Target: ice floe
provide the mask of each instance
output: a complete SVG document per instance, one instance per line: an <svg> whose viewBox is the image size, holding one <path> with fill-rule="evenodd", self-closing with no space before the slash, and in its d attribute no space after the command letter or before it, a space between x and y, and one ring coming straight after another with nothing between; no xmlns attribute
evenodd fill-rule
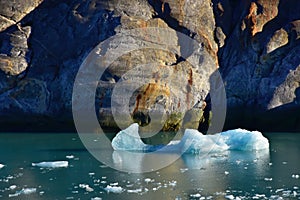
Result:
<svg viewBox="0 0 300 200"><path fill-rule="evenodd" d="M114 150L137 151L155 151L163 148L164 151L173 152L178 152L194 154L200 154L204 152L209 152L213 153L226 151L229 150L252 151L260 150L269 148L269 144L268 139L263 136L261 132L255 131L250 131L242 129L236 129L227 131L212 135L204 135L198 131L193 129L186 129L182 138L180 141L173 141L168 144L164 146L160 145L150 145L144 144L139 135L138 128L140 127L135 123L128 127L127 129L120 131L112 141L112 146Z"/></svg>
<svg viewBox="0 0 300 200"><path fill-rule="evenodd" d="M6 165L1 164L0 165L0 169L1 169Z"/></svg>
<svg viewBox="0 0 300 200"><path fill-rule="evenodd" d="M44 168L55 168L68 167L68 163L69 165L68 161L53 161L51 162L46 162L32 163L32 167L33 166Z"/></svg>
<svg viewBox="0 0 300 200"><path fill-rule="evenodd" d="M15 197L23 194L26 195L34 193L36 193L37 189L35 188L23 188L22 190L18 191L17 192L13 194L9 194L9 197Z"/></svg>
<svg viewBox="0 0 300 200"><path fill-rule="evenodd" d="M92 188L87 184L79 184L79 188L85 189L87 192L92 192L95 190Z"/></svg>
<svg viewBox="0 0 300 200"><path fill-rule="evenodd" d="M114 193L121 193L125 190L121 187L119 186L112 186L108 185L103 189L106 191L109 193L109 192Z"/></svg>

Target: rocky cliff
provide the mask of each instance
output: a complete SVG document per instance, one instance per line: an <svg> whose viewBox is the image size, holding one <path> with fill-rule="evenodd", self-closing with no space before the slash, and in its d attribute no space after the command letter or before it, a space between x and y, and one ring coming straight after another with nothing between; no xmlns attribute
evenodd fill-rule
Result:
<svg viewBox="0 0 300 200"><path fill-rule="evenodd" d="M123 52L112 62L99 79L95 102L96 112L102 127L117 128L111 109L112 104L125 102L128 91L119 92L112 100L113 90L121 80L128 85L128 88L135 85L134 79L146 79L147 83L142 84L130 94L127 107L118 110L121 114L129 110L131 120L144 124L156 121L152 110L165 113L166 122L161 127L166 130L177 130L181 124L186 112L194 109L200 100L206 100L208 105L205 112L209 112L211 95L215 87L210 81L219 70L225 86L227 99L227 113L225 129L236 127L274 131L300 131L300 116L299 111L300 91L300 1L296 0L283 1L277 0L236 1L232 0L134 0L130 1L120 0L38 0L14 1L0 0L0 131L10 130L35 130L64 131L73 127L72 112L72 94L75 77L81 65L95 47L106 48L106 53ZM170 34L151 35L151 28L162 28ZM117 35L122 39L116 40L108 47L103 46L108 39ZM129 52L125 50L151 44L151 48L137 49ZM171 47L164 51L159 46L169 42ZM134 29L144 33L143 37L129 31ZM129 123L124 119L125 127Z"/></svg>

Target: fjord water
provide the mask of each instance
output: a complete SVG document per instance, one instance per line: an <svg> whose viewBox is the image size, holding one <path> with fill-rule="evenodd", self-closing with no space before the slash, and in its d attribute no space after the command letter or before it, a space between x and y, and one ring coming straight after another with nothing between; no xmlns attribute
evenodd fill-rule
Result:
<svg viewBox="0 0 300 200"><path fill-rule="evenodd" d="M204 157L197 155L186 154L171 165L158 171L140 174L121 172L105 166L93 157L84 147L77 134L20 134L9 133L0 135L0 164L6 165L0 169L0 199L7 199L300 199L300 156L300 133L263 133L270 141L270 149L255 152L241 151L229 151L209 155ZM43 161L68 161L68 167L56 168L40 168L31 164ZM121 152L115 152L112 156L123 160L125 165L134 165L138 168L142 166L142 162L131 158Z"/></svg>

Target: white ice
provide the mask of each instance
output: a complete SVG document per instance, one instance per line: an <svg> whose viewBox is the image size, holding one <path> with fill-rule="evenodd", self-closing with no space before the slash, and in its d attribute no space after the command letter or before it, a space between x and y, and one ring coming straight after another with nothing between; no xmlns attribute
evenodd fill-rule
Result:
<svg viewBox="0 0 300 200"><path fill-rule="evenodd" d="M122 150L131 151L129 150L136 151L140 151L147 150L152 145L147 145L143 143L143 142L140 138L138 128L139 130L139 125L136 123L134 123L126 129L119 132L112 141L112 145L115 150Z"/></svg>
<svg viewBox="0 0 300 200"><path fill-rule="evenodd" d="M121 193L125 190L121 187L119 186L113 186L107 185L107 187L103 189L106 191L109 193L109 192L116 193Z"/></svg>
<svg viewBox="0 0 300 200"><path fill-rule="evenodd" d="M180 141L173 141L171 142L163 148L168 151L181 152L193 154L201 154L202 152L211 153L221 152L229 150L252 151L260 150L269 148L269 144L268 139L263 136L261 132L255 131L250 131L242 129L236 129L227 131L212 135L204 135L198 131L193 129L186 129L182 138ZM140 138L138 128L140 127L135 123L128 127L127 129L120 131L112 141L112 146L114 150L137 151L156 151L157 149L161 149L161 145L156 146L144 144Z"/></svg>
<svg viewBox="0 0 300 200"><path fill-rule="evenodd" d="M23 188L22 190L18 191L17 192L13 194L9 194L9 197L15 197L23 194L27 195L30 194L35 193L37 189L35 188Z"/></svg>
<svg viewBox="0 0 300 200"><path fill-rule="evenodd" d="M68 161L54 161L50 162L46 162L32 163L32 167L33 166L44 168L57 168L64 167L68 167Z"/></svg>
<svg viewBox="0 0 300 200"><path fill-rule="evenodd" d="M87 192L92 192L95 190L92 188L87 184L79 184L79 188L85 189Z"/></svg>
<svg viewBox="0 0 300 200"><path fill-rule="evenodd" d="M0 169L1 169L6 165L1 164L0 165Z"/></svg>

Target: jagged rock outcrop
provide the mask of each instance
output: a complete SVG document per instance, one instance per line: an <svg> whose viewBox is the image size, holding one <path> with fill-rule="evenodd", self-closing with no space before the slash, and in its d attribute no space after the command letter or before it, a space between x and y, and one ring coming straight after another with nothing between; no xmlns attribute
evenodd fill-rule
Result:
<svg viewBox="0 0 300 200"><path fill-rule="evenodd" d="M145 43L145 38L139 38L138 34L128 34L128 30L139 29L148 29L152 27L168 29L172 34L167 36L158 34L158 40L152 42L154 47L160 45L165 41L172 41L172 50L145 49L128 52L121 56L112 63L100 79L95 101L97 115L102 126L115 127L111 106L112 101L111 97L113 89L120 80L130 80L134 78L146 78L149 82L136 89L130 98L128 109L133 119L145 125L154 120L152 110L163 109L168 115L162 127L165 130L178 130L185 112L191 109L197 101L208 97L212 86L209 80L216 70L220 70L226 90L228 111L226 128L240 127L267 130L300 130L299 101L300 39L300 2L296 0L285 1L281 0L234 1L226 0L134 0L130 1L120 0L91 0L85 1L43 0L10 1L0 0L0 125L3 130L13 130L15 124L19 127L27 127L30 122L32 129L55 127L72 126L72 109L71 104L74 79L81 64L88 54L100 43L117 34L122 36L123 40L117 40L114 47L120 50ZM190 44L179 33L183 34L199 44L197 47ZM149 63L155 63L145 72L144 66ZM126 101L121 92L117 98ZM107 52L113 52L110 46ZM126 110L119 109L120 114ZM129 76L122 76L128 72Z"/></svg>
<svg viewBox="0 0 300 200"><path fill-rule="evenodd" d="M13 25L15 25L40 4L43 0L29 0L17 1L19 2L13 1L1 0L0 3L0 31L4 31L5 30L9 27Z"/></svg>

